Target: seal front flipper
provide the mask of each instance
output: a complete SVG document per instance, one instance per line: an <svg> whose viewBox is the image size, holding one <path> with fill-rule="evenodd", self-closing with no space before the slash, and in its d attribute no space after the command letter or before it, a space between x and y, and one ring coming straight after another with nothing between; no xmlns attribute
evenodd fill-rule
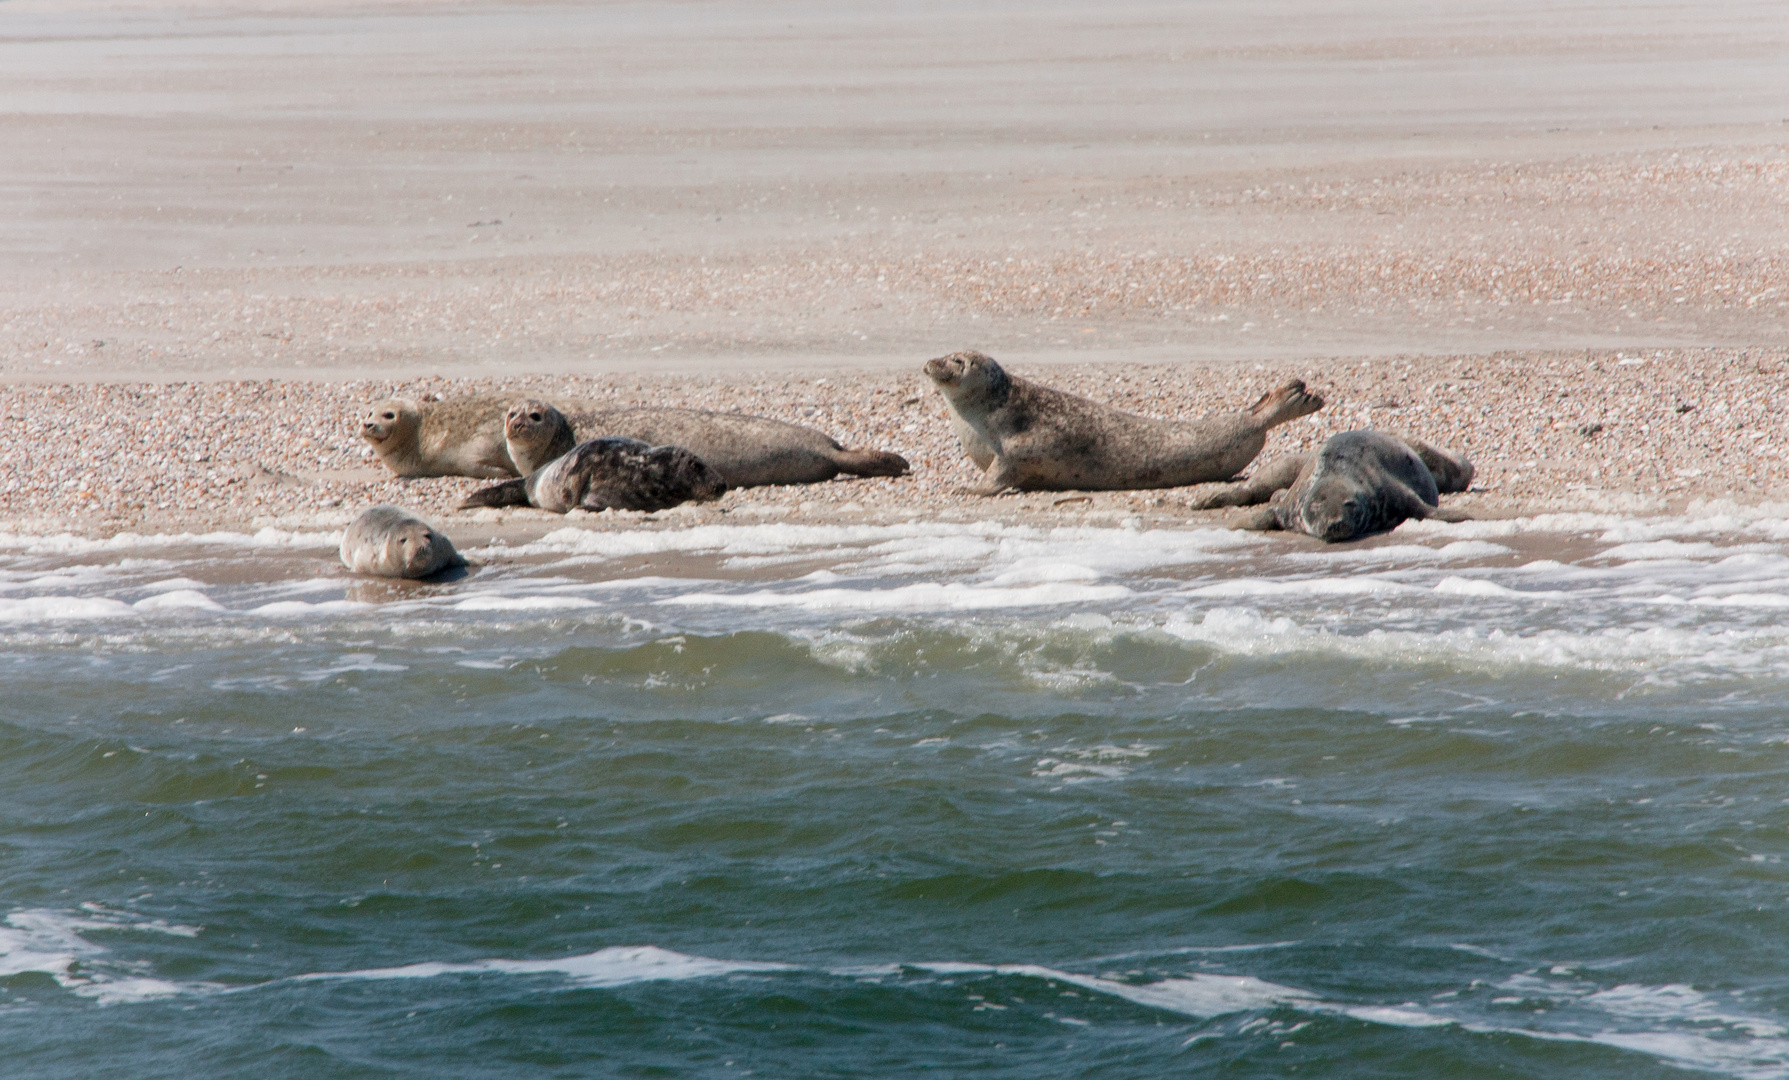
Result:
<svg viewBox="0 0 1789 1080"><path fill-rule="evenodd" d="M1268 502L1276 493L1291 487L1310 458L1309 453L1278 457L1242 481L1227 484L1199 485L1200 490L1188 500L1188 509L1205 510L1232 507L1255 506Z"/></svg>
<svg viewBox="0 0 1789 1080"><path fill-rule="evenodd" d="M892 452L841 449L831 456L842 472L849 474L868 477L899 477L910 471L911 466L905 458Z"/></svg>
<svg viewBox="0 0 1789 1080"><path fill-rule="evenodd" d="M1264 505L1251 507L1225 516L1224 525L1231 529L1241 531L1278 531L1284 529L1273 507Z"/></svg>
<svg viewBox="0 0 1789 1080"><path fill-rule="evenodd" d="M529 498L525 479L514 479L474 491L457 508L462 510L486 507L527 507L533 505Z"/></svg>
<svg viewBox="0 0 1789 1080"><path fill-rule="evenodd" d="M981 484L963 489L967 493L985 497L993 497L1022 490L1018 482L1019 473L1006 458L997 457L989 467Z"/></svg>

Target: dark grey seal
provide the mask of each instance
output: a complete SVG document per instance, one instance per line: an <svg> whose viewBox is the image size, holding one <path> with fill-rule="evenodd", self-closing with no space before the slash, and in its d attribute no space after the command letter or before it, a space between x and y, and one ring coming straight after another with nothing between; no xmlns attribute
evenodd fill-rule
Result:
<svg viewBox="0 0 1789 1080"><path fill-rule="evenodd" d="M1120 490L1162 488L1231 480L1261 452L1270 428L1321 409L1324 399L1307 391L1303 382L1293 379L1262 396L1248 412L1222 413L1182 422L1140 416L1007 374L990 356L967 350L928 361L924 369L946 398L962 448L987 474L975 493L992 495L1011 490Z"/></svg>
<svg viewBox="0 0 1789 1080"><path fill-rule="evenodd" d="M1211 485L1188 500L1189 507L1198 510L1259 505L1267 502L1278 492L1290 487L1314 458L1315 452L1276 457L1254 470L1244 480L1222 485ZM1438 494L1466 492L1475 476L1475 466L1462 454L1441 449L1410 435L1382 433L1405 444L1420 458L1434 478Z"/></svg>
<svg viewBox="0 0 1789 1080"><path fill-rule="evenodd" d="M1331 543L1350 541L1394 529L1407 519L1427 519L1439 510L1439 491L1435 475L1414 448L1403 440L1379 431L1357 430L1335 434L1308 460L1273 509L1274 518L1282 529L1302 532Z"/></svg>
<svg viewBox="0 0 1789 1080"><path fill-rule="evenodd" d="M380 576L415 579L428 577L447 569L466 566L466 561L456 550L449 539L420 518L398 507L381 504L363 511L345 530L340 547L340 560L353 572Z"/></svg>
<svg viewBox="0 0 1789 1080"><path fill-rule="evenodd" d="M680 446L691 451L733 487L813 483L831 480L842 473L865 476L901 476L910 469L907 460L890 452L849 450L815 429L758 416L671 408L636 408L613 410L567 410L540 399L524 399L509 406L503 427L507 453L522 476L568 451L579 441L603 437L632 438L654 446Z"/></svg>
<svg viewBox="0 0 1789 1080"><path fill-rule="evenodd" d="M584 442L523 477L474 491L459 508L531 506L559 513L575 509L598 511L609 509L649 511L664 510L687 501L711 501L724 495L729 487L717 472L689 450L676 446L651 446L640 440L621 438L599 438Z"/></svg>

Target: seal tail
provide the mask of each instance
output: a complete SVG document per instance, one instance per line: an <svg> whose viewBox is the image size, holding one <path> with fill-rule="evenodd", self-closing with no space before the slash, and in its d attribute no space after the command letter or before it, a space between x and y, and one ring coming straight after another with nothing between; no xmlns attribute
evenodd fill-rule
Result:
<svg viewBox="0 0 1789 1080"><path fill-rule="evenodd" d="M847 450L841 449L831 456L842 472L854 475L873 477L897 477L905 474L912 468L906 459L892 452Z"/></svg>
<svg viewBox="0 0 1789 1080"><path fill-rule="evenodd" d="M1249 409L1249 414L1262 424L1264 428L1269 428L1318 411L1326 403L1322 397L1308 391L1303 380L1293 379L1266 393Z"/></svg>
<svg viewBox="0 0 1789 1080"><path fill-rule="evenodd" d="M486 507L530 506L525 479L513 479L474 491L457 507L462 510Z"/></svg>

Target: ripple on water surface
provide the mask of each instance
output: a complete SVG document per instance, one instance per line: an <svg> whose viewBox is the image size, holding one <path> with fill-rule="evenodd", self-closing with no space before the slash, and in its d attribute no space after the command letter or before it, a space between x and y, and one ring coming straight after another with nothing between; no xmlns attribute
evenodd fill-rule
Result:
<svg viewBox="0 0 1789 1080"><path fill-rule="evenodd" d="M1787 529L1771 518L1641 522L1584 517L1420 527L1342 550L1253 534L974 526L730 527L627 535L564 529L535 544L472 550L483 565L458 583L356 583L339 572L327 533L52 542L0 537L0 655L11 700L0 721L5 916L0 928L0 1017L13 1062L32 1076L175 1075L903 1074L910 1072L1321 1075L1785 1075L1785 796Z"/></svg>

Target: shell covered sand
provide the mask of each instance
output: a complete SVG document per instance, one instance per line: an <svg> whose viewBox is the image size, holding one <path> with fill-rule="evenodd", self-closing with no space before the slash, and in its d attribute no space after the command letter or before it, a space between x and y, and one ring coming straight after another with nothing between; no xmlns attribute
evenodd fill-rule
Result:
<svg viewBox="0 0 1789 1080"><path fill-rule="evenodd" d="M444 524L550 516L534 510L457 513L451 508L481 482L469 479L393 480L377 465L357 431L363 405L388 395L427 397L493 390L756 413L817 427L849 447L894 450L914 464L910 476L734 491L718 503L668 512L681 517L738 514L747 518L1038 517L1068 521L1137 515L1157 524L1188 520L1187 489L1078 495L1041 493L988 500L958 491L978 475L955 443L941 401L914 361L912 372L849 372L809 377L558 377L344 382L264 381L157 384L0 386L0 530L34 533L178 532L269 525L338 526L367 505L402 504ZM1273 431L1262 458L1312 447L1334 432L1365 426L1404 431L1471 455L1479 470L1473 492L1449 501L1483 517L1565 508L1658 513L1704 498L1754 503L1789 499L1788 349L1750 348L1403 358L1282 365L1028 365L1022 355L997 356L1015 373L1144 414L1182 418L1249 406L1261 392L1287 377L1302 377L1329 401L1321 412Z"/></svg>

